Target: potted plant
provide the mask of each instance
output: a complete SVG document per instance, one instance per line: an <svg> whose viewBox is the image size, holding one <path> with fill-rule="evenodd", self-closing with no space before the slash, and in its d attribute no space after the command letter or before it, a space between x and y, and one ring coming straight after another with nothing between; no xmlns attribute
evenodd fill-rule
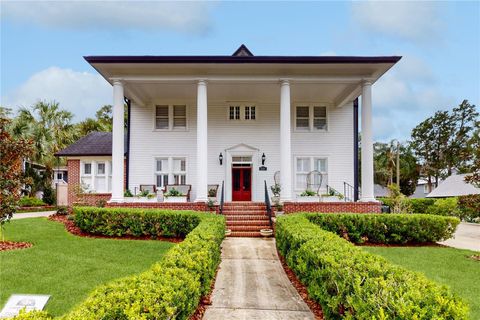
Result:
<svg viewBox="0 0 480 320"><path fill-rule="evenodd" d="M164 193L164 202L170 203L175 202L187 202L187 196L183 194L178 190L174 188L172 188L166 193Z"/></svg>
<svg viewBox="0 0 480 320"><path fill-rule="evenodd" d="M300 202L320 202L320 198L317 193L311 190L307 189L305 191L301 193L297 199Z"/></svg>
<svg viewBox="0 0 480 320"><path fill-rule="evenodd" d="M214 204L217 200L217 190L214 188L212 188L208 190L208 201L212 201Z"/></svg>
<svg viewBox="0 0 480 320"><path fill-rule="evenodd" d="M283 205L279 203L277 203L274 208L275 212L275 216L282 215L284 214L283 207Z"/></svg>
<svg viewBox="0 0 480 320"><path fill-rule="evenodd" d="M137 197L134 197L132 198L133 202L157 202L157 199L156 194L152 193L151 193L147 190L145 190L141 192L140 193Z"/></svg>
<svg viewBox="0 0 480 320"><path fill-rule="evenodd" d="M209 199L208 199L207 203L206 201L207 206L209 209L209 211L214 211L215 209L215 202L213 200Z"/></svg>
<svg viewBox="0 0 480 320"><path fill-rule="evenodd" d="M271 190L273 194L273 195L271 198L272 203L273 205L277 205L279 203L280 197L281 188L280 184L278 184L276 183L275 185L271 186Z"/></svg>
<svg viewBox="0 0 480 320"><path fill-rule="evenodd" d="M260 233L263 237L269 237L273 235L273 230L271 229L262 229L261 228Z"/></svg>
<svg viewBox="0 0 480 320"><path fill-rule="evenodd" d="M343 195L339 193L335 193L335 191L331 189L329 189L328 193L324 194L322 194L322 202L339 202L343 201L344 197Z"/></svg>

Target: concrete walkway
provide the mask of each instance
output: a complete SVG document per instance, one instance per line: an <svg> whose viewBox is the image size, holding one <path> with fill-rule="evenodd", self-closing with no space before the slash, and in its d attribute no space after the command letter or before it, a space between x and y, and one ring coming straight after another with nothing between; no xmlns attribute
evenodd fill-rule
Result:
<svg viewBox="0 0 480 320"><path fill-rule="evenodd" d="M17 213L13 215L12 220L22 219L29 218L43 217L47 217L56 213L56 211L45 211L41 212L31 212L21 213Z"/></svg>
<svg viewBox="0 0 480 320"><path fill-rule="evenodd" d="M226 238L222 245L222 260L212 295L212 305L208 307L204 315L203 320L246 319L314 319L314 315L292 285L286 275L276 253L275 242L273 238L266 239L258 238Z"/></svg>
<svg viewBox="0 0 480 320"><path fill-rule="evenodd" d="M456 248L463 249L467 249L476 251L480 251L480 224L470 223L461 222L458 226L454 236L455 237L442 242L438 242L441 244Z"/></svg>

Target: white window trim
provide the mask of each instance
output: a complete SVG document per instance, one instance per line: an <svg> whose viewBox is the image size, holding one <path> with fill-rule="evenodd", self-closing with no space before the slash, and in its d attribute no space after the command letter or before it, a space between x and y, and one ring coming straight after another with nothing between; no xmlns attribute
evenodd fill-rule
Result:
<svg viewBox="0 0 480 320"><path fill-rule="evenodd" d="M310 161L310 171L314 171L314 159L325 159L326 161L326 165L327 183L325 183L325 186L328 182L328 177L330 177L330 171L329 158L328 156L320 155L314 155L316 156L308 155L297 155L295 156L294 157L293 169L294 181L294 191L297 192L301 192L305 191L305 189L297 188L297 159L303 159L308 158ZM326 191L326 188L321 188L320 191ZM323 182L322 180L322 184L324 184Z"/></svg>
<svg viewBox="0 0 480 320"><path fill-rule="evenodd" d="M189 112L190 108L188 103L174 102L176 103L162 103L161 102L153 104L153 131L164 132L184 132L189 131L189 119L190 117ZM166 129L157 129L156 126L156 110L157 106L168 106L168 119L169 127ZM185 106L186 110L186 124L185 128L174 128L173 124L174 122L174 105Z"/></svg>
<svg viewBox="0 0 480 320"><path fill-rule="evenodd" d="M330 128L330 112L331 106L326 103L320 103L304 102L306 103L299 102L294 103L293 118L294 132L303 133L307 133L311 132L316 133L325 133L329 132ZM327 129L318 129L314 128L314 107L326 107L326 123ZM297 107L309 107L309 128L307 129L301 128L297 128Z"/></svg>
<svg viewBox="0 0 480 320"><path fill-rule="evenodd" d="M111 161L105 160L95 161L97 160L81 160L80 163L80 181L82 181L82 178L90 178L90 186L89 191L96 193L111 193L111 188L109 178L111 177L110 166ZM105 190L97 191L96 180L97 177L101 177L105 178ZM97 174L98 170L97 166L99 162L105 164L105 174ZM91 164L91 174L85 174L84 169L84 164Z"/></svg>
<svg viewBox="0 0 480 320"><path fill-rule="evenodd" d="M257 103L251 102L236 102L232 101L227 107L226 117L228 121L237 122L256 122L259 117L259 108ZM230 119L230 107L235 107L237 106L241 107L240 108L240 119ZM245 119L245 107L255 107L255 119Z"/></svg>
<svg viewBox="0 0 480 320"><path fill-rule="evenodd" d="M157 174L161 174L163 175L168 174L168 183L173 185L174 179L174 174L178 173L179 174L185 174L185 184L189 184L189 160L188 156L184 155L155 155L153 163L153 177L154 181L153 184L157 185ZM173 172L173 163L174 159L183 159L186 161L185 172ZM161 159L168 159L168 171L156 171L156 162ZM157 188L161 188L158 185Z"/></svg>

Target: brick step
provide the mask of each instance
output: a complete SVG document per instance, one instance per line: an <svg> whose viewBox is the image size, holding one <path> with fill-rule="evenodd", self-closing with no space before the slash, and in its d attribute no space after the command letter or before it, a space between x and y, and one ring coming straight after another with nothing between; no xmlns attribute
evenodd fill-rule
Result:
<svg viewBox="0 0 480 320"><path fill-rule="evenodd" d="M267 211L265 210L237 210L239 209L233 210L225 210L224 208L223 213L226 214L230 213L233 214L246 214L248 212L252 212L253 214L257 214L261 213L263 214L267 214Z"/></svg>
<svg viewBox="0 0 480 320"><path fill-rule="evenodd" d="M266 211L266 208L264 207L259 207L245 206L243 207L224 207L223 210L226 211L262 211Z"/></svg>
<svg viewBox="0 0 480 320"><path fill-rule="evenodd" d="M237 231L247 231L256 232L260 232L261 229L266 229L270 227L266 226L228 226L227 228L231 230L232 232Z"/></svg>
<svg viewBox="0 0 480 320"><path fill-rule="evenodd" d="M268 221L268 216L266 215L227 215L226 218L227 221L242 220L264 220Z"/></svg>
<svg viewBox="0 0 480 320"><path fill-rule="evenodd" d="M261 202L247 201L234 201L232 202L225 202L224 205L265 205L265 202Z"/></svg>
<svg viewBox="0 0 480 320"><path fill-rule="evenodd" d="M261 236L260 232L244 231L232 231L229 237L261 237Z"/></svg>
<svg viewBox="0 0 480 320"><path fill-rule="evenodd" d="M229 220L226 222L227 226L239 226L237 225L244 226L250 225L263 226L269 226L269 220L267 219L263 220Z"/></svg>

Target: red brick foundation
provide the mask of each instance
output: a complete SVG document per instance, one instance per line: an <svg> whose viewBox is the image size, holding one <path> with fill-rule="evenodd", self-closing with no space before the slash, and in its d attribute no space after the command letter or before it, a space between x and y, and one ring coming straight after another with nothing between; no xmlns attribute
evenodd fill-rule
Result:
<svg viewBox="0 0 480 320"><path fill-rule="evenodd" d="M180 210L184 210L203 211L201 212L210 211L217 211L218 206L216 206L210 210L206 203L197 202L177 203L153 202L143 202L145 203L137 202L127 203L107 203L106 207L137 208L148 208Z"/></svg>
<svg viewBox="0 0 480 320"><path fill-rule="evenodd" d="M378 202L324 202L312 203L290 202L285 202L283 208L285 213L306 212L336 213L381 213L381 204Z"/></svg>

